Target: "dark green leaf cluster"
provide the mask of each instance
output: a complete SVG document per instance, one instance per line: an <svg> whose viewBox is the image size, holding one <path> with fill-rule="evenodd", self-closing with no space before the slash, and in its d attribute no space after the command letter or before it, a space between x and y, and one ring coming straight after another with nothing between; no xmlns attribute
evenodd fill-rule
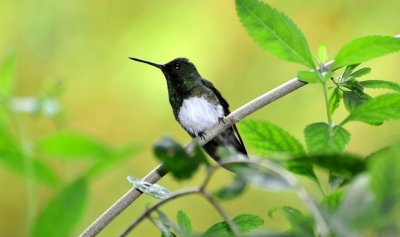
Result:
<svg viewBox="0 0 400 237"><path fill-rule="evenodd" d="M205 157L200 147L196 146L193 152L189 153L179 144L172 139L168 137L164 137L157 142L154 147L154 152L156 156L165 166L166 170L170 171L175 178L179 180L190 179L197 170L202 163L206 163Z"/></svg>

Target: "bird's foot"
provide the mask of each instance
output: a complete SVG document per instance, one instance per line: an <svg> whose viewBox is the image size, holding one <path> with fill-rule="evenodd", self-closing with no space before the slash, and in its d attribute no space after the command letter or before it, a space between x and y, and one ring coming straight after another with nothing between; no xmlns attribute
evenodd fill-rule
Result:
<svg viewBox="0 0 400 237"><path fill-rule="evenodd" d="M221 116L223 117L218 117L218 120L219 124L224 123L222 124L226 124L225 119L225 117Z"/></svg>
<svg viewBox="0 0 400 237"><path fill-rule="evenodd" d="M199 132L198 131L198 135L201 139L205 140L205 136L207 136L207 134L203 131Z"/></svg>

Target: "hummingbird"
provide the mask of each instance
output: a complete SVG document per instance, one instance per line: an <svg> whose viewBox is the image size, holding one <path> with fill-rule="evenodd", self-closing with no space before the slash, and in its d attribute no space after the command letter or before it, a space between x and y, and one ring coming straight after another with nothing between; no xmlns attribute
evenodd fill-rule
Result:
<svg viewBox="0 0 400 237"><path fill-rule="evenodd" d="M190 62L187 58L177 58L165 64L160 64L136 58L130 57L130 59L153 66L160 69L166 78L169 100L174 116L177 121L189 135L193 138L197 136L203 139L206 137L205 131L218 123L225 123L224 118L230 114L228 102L214 86L211 82L203 78L199 73L194 64ZM221 160L217 153L218 147L223 146L225 147L230 146L247 157L247 152L239 133L235 125L229 128L203 146L203 148L215 161L220 162Z"/></svg>

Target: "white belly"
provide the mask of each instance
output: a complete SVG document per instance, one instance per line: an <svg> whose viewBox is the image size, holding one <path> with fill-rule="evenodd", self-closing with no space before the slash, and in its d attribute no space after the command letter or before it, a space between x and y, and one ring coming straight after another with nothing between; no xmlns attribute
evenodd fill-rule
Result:
<svg viewBox="0 0 400 237"><path fill-rule="evenodd" d="M218 123L218 118L224 116L224 112L222 106L213 104L208 102L208 101L201 97L193 97L184 100L179 112L178 115L179 120L182 126L191 133L197 136L199 132L203 132L217 123Z"/></svg>

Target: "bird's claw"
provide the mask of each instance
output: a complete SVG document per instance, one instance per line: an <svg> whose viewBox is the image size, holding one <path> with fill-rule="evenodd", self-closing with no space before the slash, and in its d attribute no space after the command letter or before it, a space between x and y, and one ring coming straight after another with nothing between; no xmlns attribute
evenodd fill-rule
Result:
<svg viewBox="0 0 400 237"><path fill-rule="evenodd" d="M207 134L203 131L202 131L198 133L198 135L201 139L205 140L205 136L207 136Z"/></svg>
<svg viewBox="0 0 400 237"><path fill-rule="evenodd" d="M224 123L222 124L226 124L225 119L225 117L218 117L218 120L219 124Z"/></svg>

